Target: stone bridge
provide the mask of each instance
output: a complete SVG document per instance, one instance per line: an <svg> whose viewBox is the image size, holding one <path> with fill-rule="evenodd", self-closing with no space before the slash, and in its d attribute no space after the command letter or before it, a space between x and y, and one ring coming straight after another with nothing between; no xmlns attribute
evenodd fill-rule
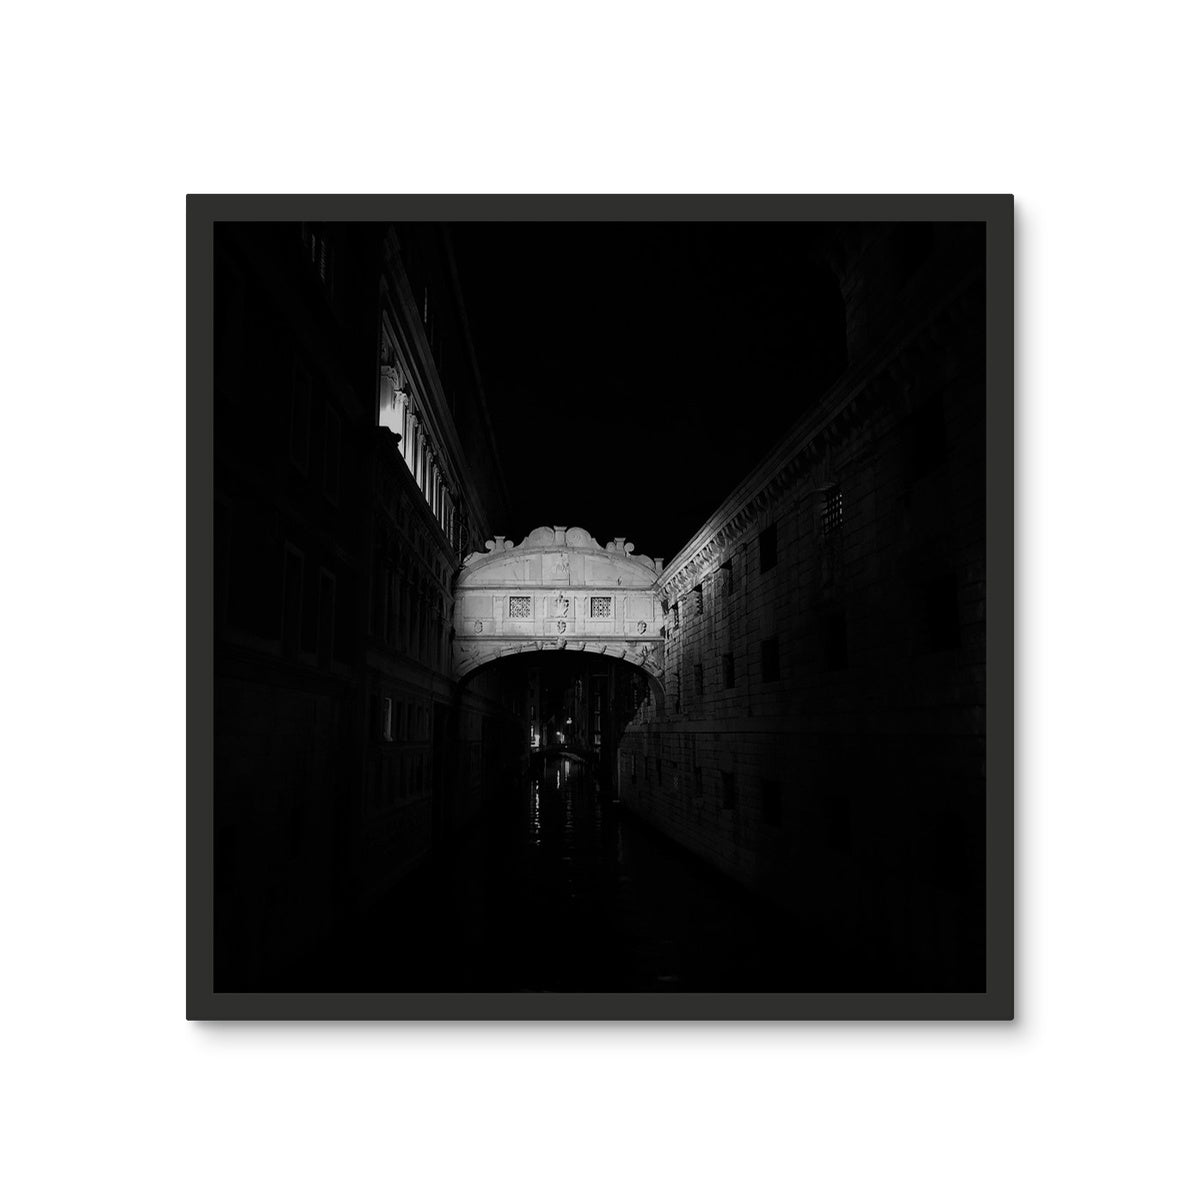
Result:
<svg viewBox="0 0 1200 1200"><path fill-rule="evenodd" d="M517 546L499 535L486 543L487 551L470 554L465 560L455 590L453 671L458 680L494 660L527 651L548 650L585 651L621 659L646 672L662 689L663 641L656 583L663 570L662 560L633 554L633 544L620 537L602 547L586 530L576 527L555 526L536 528Z"/></svg>

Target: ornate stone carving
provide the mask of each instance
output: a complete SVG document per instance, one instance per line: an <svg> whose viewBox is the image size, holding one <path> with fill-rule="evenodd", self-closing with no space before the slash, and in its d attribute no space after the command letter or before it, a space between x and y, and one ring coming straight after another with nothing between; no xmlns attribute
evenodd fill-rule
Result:
<svg viewBox="0 0 1200 1200"><path fill-rule="evenodd" d="M661 676L660 630L649 632L663 561L632 553L633 543L619 537L603 547L581 527L542 526L517 543L498 535L488 540L486 551L467 555L455 584L454 672L460 678L491 661L517 653L558 648L621 657L653 676Z"/></svg>

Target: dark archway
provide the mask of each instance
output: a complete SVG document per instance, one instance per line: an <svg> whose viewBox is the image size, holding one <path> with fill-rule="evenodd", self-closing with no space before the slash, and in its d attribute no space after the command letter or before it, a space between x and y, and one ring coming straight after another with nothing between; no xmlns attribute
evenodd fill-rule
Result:
<svg viewBox="0 0 1200 1200"><path fill-rule="evenodd" d="M618 747L626 726L649 705L660 719L665 715L667 697L660 678L638 664L613 655L583 651L531 649L513 652L480 664L458 681L456 696L461 696L474 682L494 679L494 691L509 698L520 696L523 760L528 764L535 755L556 752L573 753L591 763L604 790L615 790Z"/></svg>

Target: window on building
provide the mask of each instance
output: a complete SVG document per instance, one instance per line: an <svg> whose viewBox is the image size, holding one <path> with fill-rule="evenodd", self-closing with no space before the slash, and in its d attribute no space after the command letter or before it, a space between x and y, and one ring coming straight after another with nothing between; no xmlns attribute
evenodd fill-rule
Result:
<svg viewBox="0 0 1200 1200"><path fill-rule="evenodd" d="M724 688L731 688L735 686L735 673L734 656L731 652L722 656L723 684Z"/></svg>
<svg viewBox="0 0 1200 1200"><path fill-rule="evenodd" d="M733 809L736 805L736 780L734 772L721 771L722 791L722 808L727 809Z"/></svg>
<svg viewBox="0 0 1200 1200"><path fill-rule="evenodd" d="M759 532L759 566L760 572L764 572L775 567L777 560L777 527L773 524Z"/></svg>
<svg viewBox="0 0 1200 1200"><path fill-rule="evenodd" d="M302 472L307 474L309 457L311 395L312 391L311 377L302 363L298 359L294 365L290 415L289 451L291 462Z"/></svg>
<svg viewBox="0 0 1200 1200"><path fill-rule="evenodd" d="M382 702L382 718L381 735L383 740L389 742L395 740L395 703L391 697L384 696Z"/></svg>
<svg viewBox="0 0 1200 1200"><path fill-rule="evenodd" d="M590 598L590 616L593 618L611 618L612 614L612 597L606 596L602 597L599 596Z"/></svg>
<svg viewBox="0 0 1200 1200"><path fill-rule="evenodd" d="M388 429L399 437L402 451L407 450L407 425L409 414L408 395L400 372L396 367L385 365L380 368L379 402L378 421L380 426Z"/></svg>
<svg viewBox="0 0 1200 1200"><path fill-rule="evenodd" d="M822 535L827 536L842 526L844 515L842 489L834 487L825 493L825 501L822 513L821 522Z"/></svg>
<svg viewBox="0 0 1200 1200"><path fill-rule="evenodd" d="M285 654L296 655L300 648L303 596L304 557L302 553L291 545L285 545L283 610L282 614L282 644Z"/></svg>
<svg viewBox="0 0 1200 1200"><path fill-rule="evenodd" d="M382 638L386 636L387 628L388 596L388 576L378 552L373 563L374 568L370 615L369 633Z"/></svg>
<svg viewBox="0 0 1200 1200"><path fill-rule="evenodd" d="M532 615L532 596L510 596L508 602L508 617L515 619L529 619Z"/></svg>
<svg viewBox="0 0 1200 1200"><path fill-rule="evenodd" d="M726 594L732 591L735 586L734 569L734 560L732 556L720 564L720 572Z"/></svg>
<svg viewBox="0 0 1200 1200"><path fill-rule="evenodd" d="M695 663L693 669L695 693L697 697L703 696L704 686L704 679L703 664Z"/></svg>
<svg viewBox="0 0 1200 1200"><path fill-rule="evenodd" d="M339 414L330 406L326 408L323 468L323 493L331 502L336 503L339 496L342 422Z"/></svg>
<svg viewBox="0 0 1200 1200"><path fill-rule="evenodd" d="M695 797L699 797L703 795L703 771L700 765L693 766L693 789Z"/></svg>
<svg viewBox="0 0 1200 1200"><path fill-rule="evenodd" d="M762 675L763 682L776 682L779 678L779 641L777 636L763 640L761 644L761 653Z"/></svg>
<svg viewBox="0 0 1200 1200"><path fill-rule="evenodd" d="M762 779L761 784L762 819L765 825L777 828L782 825L782 789L779 781L772 779Z"/></svg>
<svg viewBox="0 0 1200 1200"><path fill-rule="evenodd" d="M328 570L321 569L318 597L318 654L322 663L327 665L333 654L335 619L336 580Z"/></svg>
<svg viewBox="0 0 1200 1200"><path fill-rule="evenodd" d="M703 615L704 607L703 589L702 584L697 584L692 590L694 598L695 614L698 617Z"/></svg>

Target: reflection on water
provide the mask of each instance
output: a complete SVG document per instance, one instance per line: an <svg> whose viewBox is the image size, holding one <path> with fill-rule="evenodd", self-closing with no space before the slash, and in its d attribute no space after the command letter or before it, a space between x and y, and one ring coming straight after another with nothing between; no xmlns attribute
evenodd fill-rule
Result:
<svg viewBox="0 0 1200 1200"><path fill-rule="evenodd" d="M531 789L530 820L530 840L534 846L540 845L541 824L540 809L540 780L533 779Z"/></svg>
<svg viewBox="0 0 1200 1200"><path fill-rule="evenodd" d="M287 984L313 990L484 991L805 990L804 968L815 961L792 919L768 909L738 887L625 813L602 794L590 768L578 760L551 758L537 763L516 794L491 796L488 815L450 857L409 877L358 927L337 935L326 958L306 965L307 974Z"/></svg>

